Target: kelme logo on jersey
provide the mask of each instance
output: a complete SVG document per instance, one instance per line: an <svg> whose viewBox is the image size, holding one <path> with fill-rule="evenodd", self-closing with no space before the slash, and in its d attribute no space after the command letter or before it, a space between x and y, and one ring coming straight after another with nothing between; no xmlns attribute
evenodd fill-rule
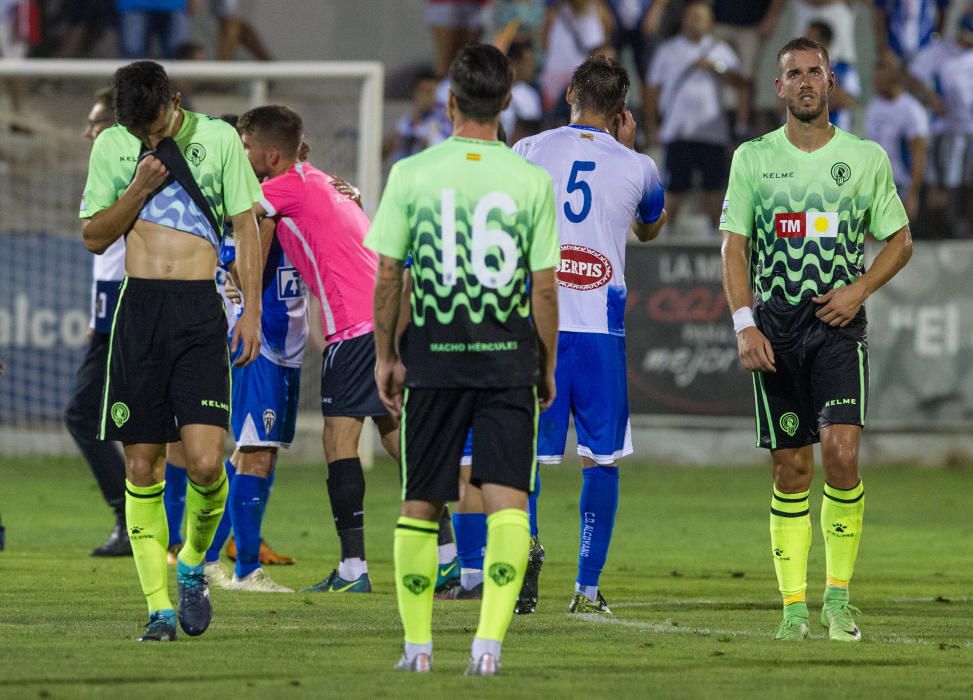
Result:
<svg viewBox="0 0 973 700"><path fill-rule="evenodd" d="M834 238L838 235L839 214L835 212L802 212L798 213L775 213L775 229L777 238L804 238L809 237Z"/></svg>
<svg viewBox="0 0 973 700"><path fill-rule="evenodd" d="M799 425L799 418L794 412L787 412L780 417L779 424L782 430L792 438L796 433Z"/></svg>
<svg viewBox="0 0 973 700"><path fill-rule="evenodd" d="M557 276L559 285L566 288L584 291L588 291L602 287L610 281L613 271L612 266L608 258L597 251L587 247L569 244L561 245L561 259L557 271Z"/></svg>

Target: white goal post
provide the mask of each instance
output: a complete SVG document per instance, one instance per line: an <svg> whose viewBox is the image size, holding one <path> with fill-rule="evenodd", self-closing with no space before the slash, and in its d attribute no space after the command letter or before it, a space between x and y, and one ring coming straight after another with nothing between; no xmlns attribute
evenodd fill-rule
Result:
<svg viewBox="0 0 973 700"><path fill-rule="evenodd" d="M356 185L361 191L367 211L373 211L377 205L381 187L381 152L383 120L384 65L376 61L285 61L267 62L245 61L232 62L212 61L160 61L172 79L234 79L250 82L250 107L267 103L269 81L296 81L319 78L361 80L358 123L359 130ZM78 78L106 78L129 62L109 60L0 59L0 79L33 78L63 79Z"/></svg>

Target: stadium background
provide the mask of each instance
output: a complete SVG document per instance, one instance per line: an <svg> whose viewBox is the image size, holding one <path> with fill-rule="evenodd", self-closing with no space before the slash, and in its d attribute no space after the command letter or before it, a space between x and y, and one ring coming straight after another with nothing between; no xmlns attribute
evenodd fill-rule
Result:
<svg viewBox="0 0 973 700"><path fill-rule="evenodd" d="M538 614L513 621L503 675L475 697L569 696L596 686L608 697L716 697L968 697L973 688L969 582L973 559L969 506L973 421L973 243L920 241L906 271L867 303L872 323L873 412L862 455L870 494L866 541L854 589L867 642L850 654L820 639L788 650L768 641L780 609L765 536L769 483L765 453L753 449L752 389L736 362L735 341L720 290L717 235L706 241L663 240L629 249L629 355L636 457L627 461L616 536L605 575L616 617L602 625L563 614L577 550L577 469L574 463L545 472L541 527L548 553ZM377 591L370 597L335 600L303 595L263 598L215 591L218 619L207 636L173 645L164 664L131 641L145 612L130 559L96 560L86 556L109 522L109 513L60 418L86 340L91 258L81 244L76 213L90 146L81 134L93 91L108 80L100 79L32 78L21 115L11 114L0 82L0 352L8 370L0 380L0 513L7 528L7 551L0 553L0 697L173 697L188 693L222 697L418 696L415 680L387 673L402 632L394 612L390 530L398 494L396 473L386 461L368 476L369 560ZM380 61L387 77L382 132L408 107L406 75L432 55L421 0L241 0L241 6L279 60ZM338 554L325 494L315 351L310 351L304 375L302 419L295 448L285 455L264 529L272 544L300 559L296 567L275 567L274 579L298 588L332 566ZM350 80L310 81L200 80L184 86L201 112L241 112L254 92L291 104L306 117L314 162L338 176L356 177L361 86ZM436 608L437 671L422 693L475 695L460 674L476 608L461 602ZM859 4L857 37L862 67L874 59L871 24ZM772 58L763 56L757 104L772 107ZM818 595L824 555L818 540L810 560L812 601ZM205 13L198 18L198 38L211 43L216 27ZM785 15L769 45L782 44L791 24ZM871 93L871 71L863 69L863 104Z"/></svg>
<svg viewBox="0 0 973 700"><path fill-rule="evenodd" d="M91 93L107 79L41 78L28 90L20 115L0 112L10 125L29 123L29 129L6 129L0 152L0 256L8 272L0 278L0 355L9 367L0 387L0 455L35 452L73 454L74 447L59 421L84 346L91 258L80 243L75 208L83 184L89 145L79 134ZM751 414L749 380L736 363L735 343L720 287L716 232L708 233L709 241L676 242L664 231L659 243L631 248L627 274L629 286L629 361L636 447L643 458L691 463L750 463L759 456L750 449ZM973 281L968 274L973 248L965 242L921 242L906 270L868 302L873 353L871 420L864 447L866 459L941 462L973 453ZM430 48L421 0L332 1L288 0L288 11L301 22L275 22L275 4L251 1L240 5L280 60L379 61L385 69L384 133L408 106L401 85L414 66L429 62ZM337 78L261 82L243 80L181 81L193 108L215 114L241 111L260 98L289 103L305 116L313 160L331 173L353 180L358 176L361 83ZM291 457L318 460L317 351L309 345L303 385L301 433ZM857 39L864 94L858 105L867 104L874 40L867 6L858 4ZM764 50L757 85L757 107L773 108L773 55ZM196 37L204 40L216 31L212 19L198 12ZM786 40L790 23L786 8L769 47Z"/></svg>

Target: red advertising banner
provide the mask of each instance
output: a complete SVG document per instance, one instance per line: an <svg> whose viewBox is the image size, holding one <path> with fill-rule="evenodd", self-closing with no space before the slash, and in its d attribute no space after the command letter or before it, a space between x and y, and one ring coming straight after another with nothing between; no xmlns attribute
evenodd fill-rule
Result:
<svg viewBox="0 0 973 700"><path fill-rule="evenodd" d="M651 245L631 246L627 250L626 279L628 290L626 322L629 399L632 413L715 416L751 416L753 412L753 390L750 374L743 370L738 362L736 339L722 289L720 252L718 245Z"/></svg>

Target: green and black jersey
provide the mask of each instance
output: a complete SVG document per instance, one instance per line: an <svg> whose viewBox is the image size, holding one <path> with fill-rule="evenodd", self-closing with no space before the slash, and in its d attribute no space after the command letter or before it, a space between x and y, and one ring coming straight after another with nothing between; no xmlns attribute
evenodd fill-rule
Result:
<svg viewBox="0 0 973 700"><path fill-rule="evenodd" d="M824 146L808 154L789 143L784 127L742 145L735 151L719 228L751 238L750 263L756 310L771 311L814 320L813 309L812 297L853 282L864 273L864 245L866 232L880 240L890 237L909 223L895 187L888 157L877 143L865 140L836 128L833 138Z"/></svg>
<svg viewBox="0 0 973 700"><path fill-rule="evenodd" d="M499 388L537 385L538 377L537 337L531 319L529 273L558 266L559 243L556 229L552 182L548 174L498 142L452 137L443 143L395 164L364 245L383 255L402 261L412 253L413 291L411 301L411 323L400 345L407 372L407 386L430 388Z"/></svg>

